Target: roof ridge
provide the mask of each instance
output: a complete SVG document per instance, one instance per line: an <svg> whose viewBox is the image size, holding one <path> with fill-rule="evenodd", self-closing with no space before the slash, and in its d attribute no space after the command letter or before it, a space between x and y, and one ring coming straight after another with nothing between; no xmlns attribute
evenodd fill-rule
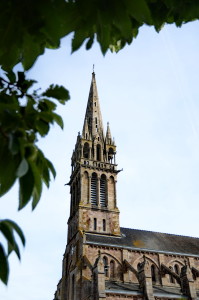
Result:
<svg viewBox="0 0 199 300"><path fill-rule="evenodd" d="M175 234L162 232L149 230L141 229L132 228L124 227L120 227L121 230L122 228L125 229L140 231L142 231L156 233L170 235L174 236L187 237L197 239L199 239L199 237L190 236L186 235Z"/></svg>

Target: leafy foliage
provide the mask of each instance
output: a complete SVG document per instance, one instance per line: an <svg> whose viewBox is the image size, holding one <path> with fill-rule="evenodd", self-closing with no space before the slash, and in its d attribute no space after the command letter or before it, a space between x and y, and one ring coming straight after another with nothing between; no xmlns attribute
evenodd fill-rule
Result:
<svg viewBox="0 0 199 300"><path fill-rule="evenodd" d="M48 133L50 129L50 125L56 123L63 129L63 122L61 117L55 113L56 103L48 98L53 98L64 104L69 98L69 92L62 86L50 86L43 94L38 94L38 90L34 90L31 94L29 90L36 81L26 79L23 72L16 73L9 71L4 77L0 77L0 162L0 197L9 191L17 180L19 184L19 210L26 206L28 202L32 201L32 209L34 209L40 200L43 182L48 188L50 181L50 173L55 177L56 173L52 163L46 158L36 144L38 137L45 137ZM6 260L11 251L15 251L20 259L18 247L11 232L12 228L17 232L23 241L23 236L19 228L16 224L10 221L3 221L0 228L7 240L9 250L7 256L2 244L0 250L1 259L4 266L4 272L0 276L4 283L7 283L8 269L8 263Z"/></svg>
<svg viewBox="0 0 199 300"><path fill-rule="evenodd" d="M19 210L31 201L33 210L40 200L43 182L49 188L50 174L55 175L54 167L38 147L36 143L39 136L44 137L48 134L51 124L56 123L63 129L63 119L55 113L56 105L52 99L53 98L64 104L69 98L69 92L63 87L52 85L42 94L38 94L38 90L30 91L35 81L26 79L23 71L16 74L12 71L15 65L22 63L24 70L29 70L33 65L38 57L44 53L46 48L57 49L60 45L60 39L73 32L72 46L72 52L78 50L84 42L86 49L90 49L96 40L99 44L104 55L109 49L116 52L132 42L139 32L140 27L145 24L154 27L158 33L165 23L181 25L199 18L199 1L195 0L85 0L46 0L42 1L24 0L1 0L0 5L0 66L7 74L0 77L0 197L8 192L15 182L19 181ZM7 283L9 269L7 260L10 250L6 253L4 247L0 244L0 262L2 267L0 271L0 277L3 282ZM11 221L2 221L1 230L6 227L8 232L16 231L21 238L19 227ZM10 248L20 257L15 240L10 241L8 233L4 235Z"/></svg>
<svg viewBox="0 0 199 300"><path fill-rule="evenodd" d="M9 271L8 258L9 254L14 251L20 260L20 253L18 245L15 239L14 232L17 233L24 247L25 245L25 238L22 231L18 225L14 222L10 220L0 220L0 231L7 241L7 251L5 251L3 246L0 242L0 266L1 264L0 273L0 279L6 284L7 284Z"/></svg>
<svg viewBox="0 0 199 300"><path fill-rule="evenodd" d="M117 51L124 47L126 44L130 44L137 35L140 27L144 24L154 26L156 31L160 31L165 23L175 23L178 27L184 23L198 19L199 13L199 2L196 0L138 0L78 0L74 1L56 0L35 1L29 0L5 0L0 2L0 64L6 71L18 63L22 61L25 70L29 70L39 55L43 54L46 48L55 49L59 47L61 38L71 33L75 34L72 41L72 51L77 51L86 40L86 49L90 49L95 39L99 42L103 55L109 49L112 51Z"/></svg>

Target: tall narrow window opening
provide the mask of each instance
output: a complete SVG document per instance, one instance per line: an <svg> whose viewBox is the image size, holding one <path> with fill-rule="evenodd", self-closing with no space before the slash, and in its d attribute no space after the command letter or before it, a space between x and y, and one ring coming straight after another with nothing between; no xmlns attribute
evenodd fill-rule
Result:
<svg viewBox="0 0 199 300"><path fill-rule="evenodd" d="M106 256L103 257L104 267L104 272L106 277L108 277L108 260Z"/></svg>
<svg viewBox="0 0 199 300"><path fill-rule="evenodd" d="M97 205L97 174L95 173L93 173L91 179L91 204L93 205Z"/></svg>
<svg viewBox="0 0 199 300"><path fill-rule="evenodd" d="M106 231L106 221L107 220L103 219L103 231Z"/></svg>
<svg viewBox="0 0 199 300"><path fill-rule="evenodd" d="M101 159L101 147L98 143L97 148L97 160L100 161Z"/></svg>
<svg viewBox="0 0 199 300"><path fill-rule="evenodd" d="M83 154L84 158L87 158L88 160L89 156L89 144L86 142L84 145L83 150Z"/></svg>
<svg viewBox="0 0 199 300"><path fill-rule="evenodd" d="M155 283L156 282L156 278L155 267L154 265L151 265L151 272L152 282Z"/></svg>
<svg viewBox="0 0 199 300"><path fill-rule="evenodd" d="M174 269L175 273L179 275L180 274L179 267L177 264L175 264Z"/></svg>
<svg viewBox="0 0 199 300"><path fill-rule="evenodd" d="M108 155L108 159L111 164L113 159L114 153L113 148L109 148Z"/></svg>
<svg viewBox="0 0 199 300"><path fill-rule="evenodd" d="M103 173L100 179L100 205L104 207L106 206L106 177Z"/></svg>
<svg viewBox="0 0 199 300"><path fill-rule="evenodd" d="M71 292L72 296L71 299L74 300L75 300L75 277L73 273L72 278L72 292L71 290L72 294Z"/></svg>
<svg viewBox="0 0 199 300"><path fill-rule="evenodd" d="M94 218L94 230L97 230L97 220L98 219Z"/></svg>
<svg viewBox="0 0 199 300"><path fill-rule="evenodd" d="M115 263L112 259L110 262L110 278L114 278L115 276Z"/></svg>
<svg viewBox="0 0 199 300"><path fill-rule="evenodd" d="M169 274L170 283L175 283L174 278L172 274ZM169 267L172 272L173 270L173 268L171 266Z"/></svg>

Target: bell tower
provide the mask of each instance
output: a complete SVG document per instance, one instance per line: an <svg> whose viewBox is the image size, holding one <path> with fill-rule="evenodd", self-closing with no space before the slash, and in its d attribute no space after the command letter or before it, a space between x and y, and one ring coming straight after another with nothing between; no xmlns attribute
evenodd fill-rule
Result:
<svg viewBox="0 0 199 300"><path fill-rule="evenodd" d="M95 76L95 73L93 72L85 117L82 134L78 134L76 143L71 160L72 172L69 183L71 196L70 215L68 222L68 243L79 231L107 235L120 236L119 211L117 207L116 190L117 175L116 152L116 146L111 134L109 123L107 125L106 136L104 132Z"/></svg>

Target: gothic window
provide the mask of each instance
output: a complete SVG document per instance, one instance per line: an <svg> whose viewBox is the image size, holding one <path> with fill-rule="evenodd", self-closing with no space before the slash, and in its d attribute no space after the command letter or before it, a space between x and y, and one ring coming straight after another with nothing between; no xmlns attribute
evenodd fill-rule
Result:
<svg viewBox="0 0 199 300"><path fill-rule="evenodd" d="M179 267L177 264L175 264L174 269L175 273L179 275L180 274Z"/></svg>
<svg viewBox="0 0 199 300"><path fill-rule="evenodd" d="M97 145L97 160L100 161L101 159L101 147L98 143Z"/></svg>
<svg viewBox="0 0 199 300"><path fill-rule="evenodd" d="M108 260L106 256L103 257L104 268L104 272L106 277L108 277Z"/></svg>
<svg viewBox="0 0 199 300"><path fill-rule="evenodd" d="M93 173L91 179L91 204L93 205L97 205L97 174L95 173Z"/></svg>
<svg viewBox="0 0 199 300"><path fill-rule="evenodd" d="M175 282L174 278L172 274L169 274L169 277L170 283L175 283ZM170 265L169 269L172 271L173 271L173 269Z"/></svg>
<svg viewBox="0 0 199 300"><path fill-rule="evenodd" d="M87 143L85 143L83 149L83 154L84 158L87 158L88 160L89 156L89 144Z"/></svg>
<svg viewBox="0 0 199 300"><path fill-rule="evenodd" d="M106 221L107 220L103 219L103 231L106 231Z"/></svg>
<svg viewBox="0 0 199 300"><path fill-rule="evenodd" d="M152 282L155 283L156 283L156 276L155 267L152 263L151 268L151 272Z"/></svg>
<svg viewBox="0 0 199 300"><path fill-rule="evenodd" d="M94 230L97 230L97 220L98 219L94 218Z"/></svg>
<svg viewBox="0 0 199 300"><path fill-rule="evenodd" d="M106 177L103 173L100 179L100 205L104 207L106 206Z"/></svg>
<svg viewBox="0 0 199 300"><path fill-rule="evenodd" d="M112 259L110 262L110 278L112 278L112 280L115 276L115 263Z"/></svg>

